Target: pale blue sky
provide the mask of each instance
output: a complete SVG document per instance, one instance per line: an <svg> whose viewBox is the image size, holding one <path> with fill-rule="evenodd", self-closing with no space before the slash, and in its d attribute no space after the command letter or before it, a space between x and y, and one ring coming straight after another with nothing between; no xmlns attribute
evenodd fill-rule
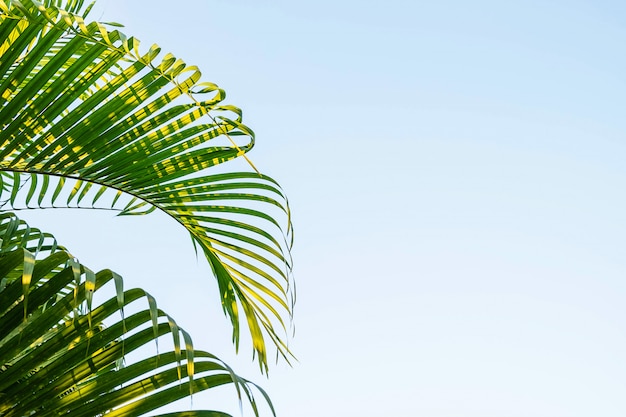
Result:
<svg viewBox="0 0 626 417"><path fill-rule="evenodd" d="M139 219L113 218L107 213L75 213L24 213L33 224L48 227L81 261L95 269L109 267L126 277L127 284L145 287L194 336L197 346L217 353L269 391L280 417L370 417L388 415L400 417L619 417L626 415L626 201L623 190L626 183L626 58L626 3L606 1L439 1L329 1L303 2L251 0L139 1L101 0L92 17L121 22L148 47L153 42L202 69L205 79L226 88L229 102L244 109L244 121L257 133L257 145L250 155L255 164L282 184L289 197L296 229L295 272L298 288L294 350L301 362L292 369L276 365L267 381L258 374L247 350L235 358L229 343L229 331L203 261L196 262L189 238L172 222L157 215ZM210 395L193 399L199 409L223 400Z"/></svg>

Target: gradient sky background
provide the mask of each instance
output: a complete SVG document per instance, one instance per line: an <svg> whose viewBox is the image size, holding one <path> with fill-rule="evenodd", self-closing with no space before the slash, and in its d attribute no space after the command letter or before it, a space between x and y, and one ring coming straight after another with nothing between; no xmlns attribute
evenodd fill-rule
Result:
<svg viewBox="0 0 626 417"><path fill-rule="evenodd" d="M257 146L249 155L259 169L279 181L289 196L296 230L295 275L297 281L296 334L292 346L300 362L292 369L282 364L271 369L269 381L259 374L246 345L236 358L207 265L195 257L189 238L173 221L157 214L139 218L114 218L111 213L47 211L19 213L33 225L49 230L92 270L109 267L124 276L128 285L144 287L194 336L196 346L214 352L269 391L280 417L416 417L623 417L626 413L626 204L626 117L626 2L610 1L355 1L218 0L152 1L100 0L90 18L124 23L126 33L142 39L144 49L154 43L202 69L205 81L215 82L227 91L227 101L244 109L244 122L257 133ZM195 408L225 407L239 415L232 389L194 397Z"/></svg>

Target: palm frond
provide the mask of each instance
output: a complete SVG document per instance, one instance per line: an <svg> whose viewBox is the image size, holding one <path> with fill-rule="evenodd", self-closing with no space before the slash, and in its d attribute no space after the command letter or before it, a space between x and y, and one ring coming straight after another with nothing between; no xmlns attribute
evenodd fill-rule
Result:
<svg viewBox="0 0 626 417"><path fill-rule="evenodd" d="M226 93L214 84L200 81L201 71L168 54L159 59L160 49L156 44L141 54L138 41L100 23L86 23L81 16L34 0L0 1L0 203L16 208L57 207L102 208L116 211L120 215L139 215L160 209L181 224L190 234L195 245L203 251L217 279L224 311L232 320L234 345L239 346L241 324L249 328L255 353L262 370L267 371L266 339L274 343L279 354L288 359L290 355L286 340L293 304L290 251L292 235L288 203L280 187L271 177L255 172L232 172L218 167L221 163L245 157L254 144L254 133L243 124L240 109L223 103Z"/></svg>
<svg viewBox="0 0 626 417"><path fill-rule="evenodd" d="M6 417L32 415L50 416L65 415L91 417L106 414L112 416L143 415L169 403L201 391L226 384L234 384L241 398L241 391L248 397L256 414L257 406L252 391L256 386L236 374L213 354L194 349L190 336L176 325L175 321L157 307L156 302L149 294L139 289L124 290L121 278L108 269L95 273L76 262L68 252L56 244L51 236L30 228L12 214L4 213L0 225L3 247L0 253L0 278L5 283L0 290L0 414ZM156 354L120 366L123 360L142 347L147 347L169 336L173 341L173 350ZM112 283L115 288L114 295L102 303L94 304L94 297ZM228 416L217 411L196 411L172 414L176 416ZM25 272L29 267L24 259L35 259L31 251L37 252L37 260L31 269L28 287L23 286Z"/></svg>

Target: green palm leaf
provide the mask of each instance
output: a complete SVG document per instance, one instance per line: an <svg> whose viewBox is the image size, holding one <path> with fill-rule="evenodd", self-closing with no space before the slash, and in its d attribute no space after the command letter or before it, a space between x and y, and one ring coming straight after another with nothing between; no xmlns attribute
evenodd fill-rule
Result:
<svg viewBox="0 0 626 417"><path fill-rule="evenodd" d="M224 363L209 353L193 349L191 339L169 316L157 308L155 300L141 289L124 290L121 278L109 270L93 273L75 261L67 251L59 247L51 236L30 228L11 214L3 213L0 225L0 235L3 245L0 255L0 278L4 284L0 288L0 414L6 417L32 415L50 416L63 415L92 417L96 415L139 416L194 393L226 384L234 384L238 392L247 395L256 414L257 408L252 391L256 386L236 375ZM175 349L120 366L121 361L130 353L170 335ZM24 271L29 268L24 261L26 253L37 253L37 260L31 270L29 287L24 291ZM115 287L114 296L97 305L92 305L93 296L111 284ZM169 416L228 416L223 413L214 411L179 412Z"/></svg>
<svg viewBox="0 0 626 417"><path fill-rule="evenodd" d="M15 208L46 207L104 208L117 211L121 215L138 215L161 209L188 230L196 246L202 250L216 275L224 311L232 320L234 345L239 346L241 322L246 323L262 370L267 371L267 339L271 340L281 355L288 360L290 354L285 339L293 304L290 261L291 231L288 204L283 192L274 180L257 172L231 172L216 166L245 155L254 145L254 133L243 124L240 109L223 103L226 93L213 84L200 81L201 71L168 54L158 59L160 49L155 45L142 55L137 40L98 23L87 23L75 13L81 10L82 2L69 2L71 13L33 0L5 2L0 0L0 201Z"/></svg>

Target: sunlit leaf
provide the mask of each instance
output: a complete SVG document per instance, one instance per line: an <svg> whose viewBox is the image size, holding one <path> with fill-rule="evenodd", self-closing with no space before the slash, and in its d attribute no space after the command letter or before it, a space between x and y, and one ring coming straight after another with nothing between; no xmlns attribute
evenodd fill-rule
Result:
<svg viewBox="0 0 626 417"><path fill-rule="evenodd" d="M200 248L213 270L221 295L220 301L233 326L233 339L238 346L242 327L249 328L253 349L262 370L267 371L267 341L271 341L281 356L288 358L290 353L286 342L294 298L290 269L291 224L288 202L275 180L258 172L247 155L254 145L254 133L243 122L241 109L224 102L225 93L215 84L201 80L201 71L168 53L159 58L160 48L154 45L144 52L137 39L125 35L112 25L84 21L86 6L79 0L49 1L22 0L0 3L0 203L16 208L26 206L99 208L112 210L121 215L145 215L157 210L167 214L189 232L196 248ZM241 158L250 172L237 172L216 166Z"/></svg>
<svg viewBox="0 0 626 417"><path fill-rule="evenodd" d="M141 289L122 290L121 277L107 269L96 274L76 261L73 256L56 246L40 251L37 259L31 254L32 243L49 240L50 236L29 227L10 213L1 213L0 237L5 244L0 254L0 345L0 414L8 416L51 415L91 416L104 414L142 416L176 400L204 390L227 384L233 384L239 397L244 391L256 415L258 409L255 399L250 395L255 385L238 376L214 355L194 348L191 338L170 316L159 310L154 299ZM160 340L173 348L149 357L142 348ZM191 411L171 414L167 416L229 416L216 411ZM142 357L120 367L116 364L132 352L144 352ZM95 302L95 293L111 294L106 288L115 285L115 295L99 303ZM75 312L75 303L87 303L87 310ZM123 308L133 312L125 318Z"/></svg>

